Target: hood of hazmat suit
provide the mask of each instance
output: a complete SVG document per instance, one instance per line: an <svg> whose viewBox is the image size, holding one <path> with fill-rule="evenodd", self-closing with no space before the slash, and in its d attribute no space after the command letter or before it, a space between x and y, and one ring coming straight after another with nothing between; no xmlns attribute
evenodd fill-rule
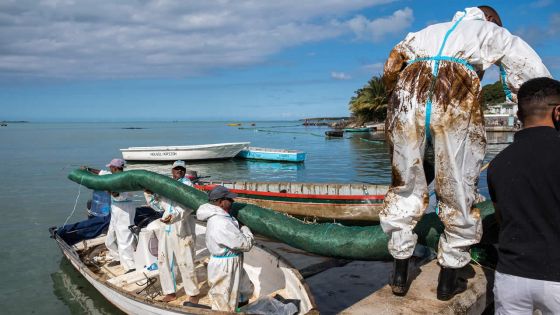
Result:
<svg viewBox="0 0 560 315"><path fill-rule="evenodd" d="M206 240L207 247L210 253L215 256L222 256L236 253L249 251L254 243L254 237L248 227L244 226L240 228L238 221L221 208L217 206L208 203L200 206L197 212L197 219L203 221L207 221Z"/></svg>

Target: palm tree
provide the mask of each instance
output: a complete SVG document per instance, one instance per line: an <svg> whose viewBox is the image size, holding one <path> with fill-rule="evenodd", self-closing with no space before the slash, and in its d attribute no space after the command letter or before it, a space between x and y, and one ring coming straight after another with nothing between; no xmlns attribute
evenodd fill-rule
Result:
<svg viewBox="0 0 560 315"><path fill-rule="evenodd" d="M355 91L349 103L349 108L353 116L355 117L359 124L369 121L383 121L386 117L387 99L385 86L380 76L373 76L365 86Z"/></svg>

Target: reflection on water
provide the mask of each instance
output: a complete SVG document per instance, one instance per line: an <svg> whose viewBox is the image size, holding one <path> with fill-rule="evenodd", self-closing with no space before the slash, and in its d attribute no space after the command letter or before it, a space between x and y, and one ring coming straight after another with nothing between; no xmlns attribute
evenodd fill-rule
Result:
<svg viewBox="0 0 560 315"><path fill-rule="evenodd" d="M63 257L60 263L60 269L56 272L51 274L51 278L53 282L53 291L56 297L66 305L72 314L124 314L117 308L111 304L75 269L67 259Z"/></svg>

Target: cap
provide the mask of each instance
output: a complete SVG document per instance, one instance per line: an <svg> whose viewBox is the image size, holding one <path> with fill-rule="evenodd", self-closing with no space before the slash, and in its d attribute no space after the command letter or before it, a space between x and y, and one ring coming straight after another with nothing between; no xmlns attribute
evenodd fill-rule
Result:
<svg viewBox="0 0 560 315"><path fill-rule="evenodd" d="M177 167L181 167L185 169L186 169L186 165L184 161L180 160L178 160L173 163L172 168L173 169Z"/></svg>
<svg viewBox="0 0 560 315"><path fill-rule="evenodd" d="M119 168L124 168L125 164L125 161L122 159L114 158L116 159L112 159L109 164L106 165L106 167L111 167L111 166Z"/></svg>
<svg viewBox="0 0 560 315"><path fill-rule="evenodd" d="M230 198L232 199L237 197L237 194L234 193L229 191L226 187L219 185L215 187L209 192L208 197L209 201L211 201L226 198Z"/></svg>

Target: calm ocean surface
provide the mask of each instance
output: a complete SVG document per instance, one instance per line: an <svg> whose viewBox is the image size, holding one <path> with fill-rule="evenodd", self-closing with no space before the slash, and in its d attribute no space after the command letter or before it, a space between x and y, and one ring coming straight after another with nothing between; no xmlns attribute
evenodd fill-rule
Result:
<svg viewBox="0 0 560 315"><path fill-rule="evenodd" d="M302 127L298 121L258 122L253 128L245 122L242 129L226 126L226 122L48 123L11 124L0 128L0 212L2 216L0 223L0 314L119 314L119 310L112 306L85 281L62 256L56 245L48 236L47 228L54 225L62 225L73 209L80 187L66 178L68 173L82 164L101 169L112 158L121 157L119 149L131 146L182 145L228 142L250 142L254 146L302 150L308 153L305 163L299 165L236 160L202 163L190 163L188 168L197 171L200 176L209 176L213 180L288 181L345 183L356 182L386 184L390 182L390 167L388 149L384 143L364 140L382 139L384 135L363 133L345 134L345 138L328 140L323 137L326 127ZM85 202L92 196L89 190L81 188L75 214L69 219L69 223L85 219ZM512 134L488 133L489 142L512 142ZM507 145L489 145L487 162ZM486 187L485 172L479 184L484 193ZM125 129L131 127L144 129Z"/></svg>

